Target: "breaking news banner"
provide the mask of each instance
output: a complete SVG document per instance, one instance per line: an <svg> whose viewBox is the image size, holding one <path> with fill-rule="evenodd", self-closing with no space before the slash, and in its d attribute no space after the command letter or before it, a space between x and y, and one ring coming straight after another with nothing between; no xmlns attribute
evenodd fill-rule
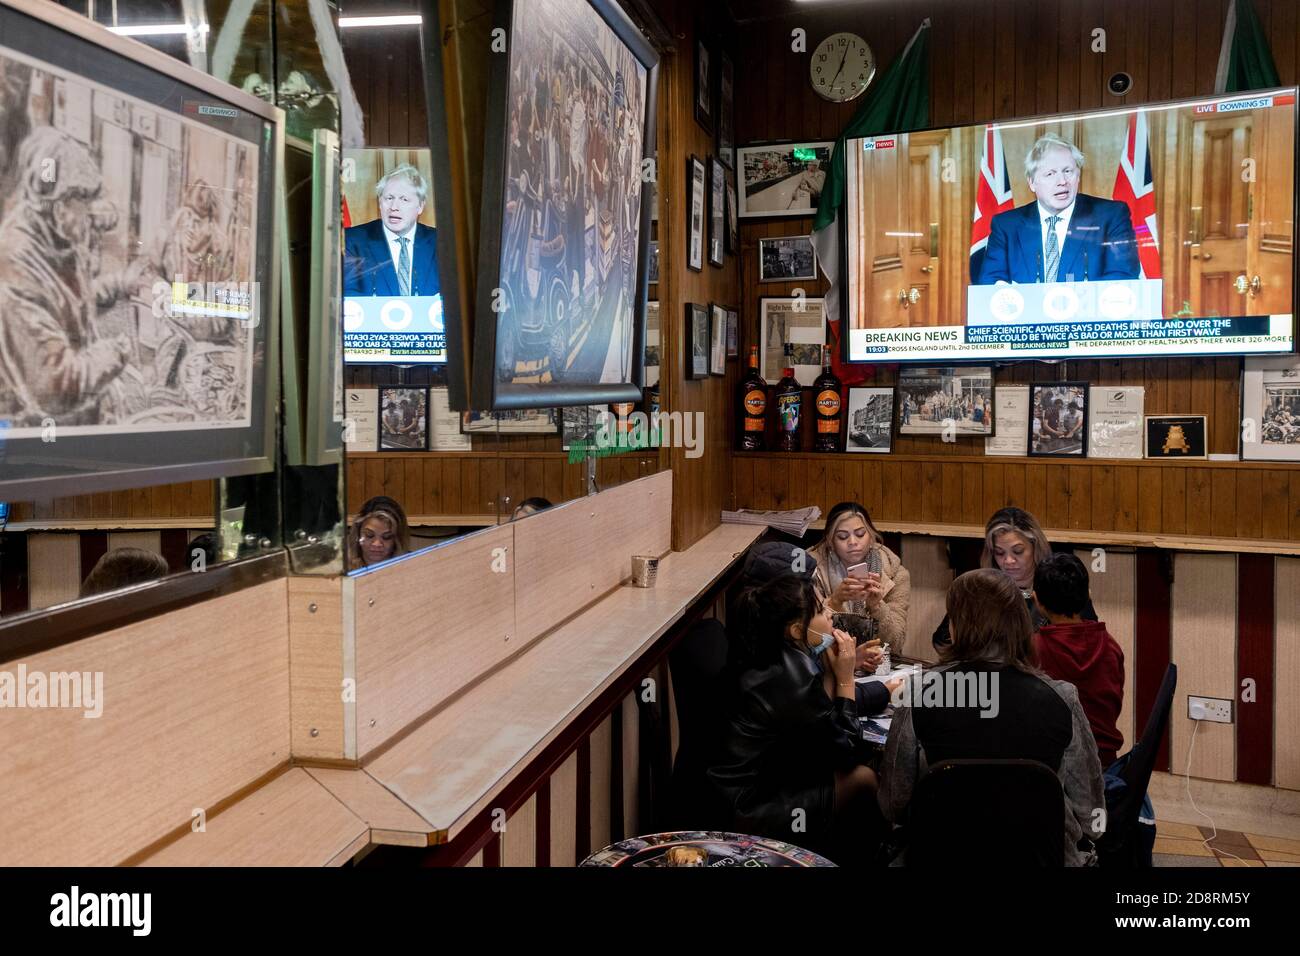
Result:
<svg viewBox="0 0 1300 956"><path fill-rule="evenodd" d="M892 134L848 141L844 247L847 264L846 321L850 361L919 361L1271 354L1294 349L1294 240L1296 91L1292 89L1009 123ZM908 212L919 202L931 209L929 231L917 231Z"/></svg>

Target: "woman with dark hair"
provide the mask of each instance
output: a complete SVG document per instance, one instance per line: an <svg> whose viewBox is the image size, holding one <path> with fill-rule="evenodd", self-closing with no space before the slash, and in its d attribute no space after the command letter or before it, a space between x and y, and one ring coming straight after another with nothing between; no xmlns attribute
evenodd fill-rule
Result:
<svg viewBox="0 0 1300 956"><path fill-rule="evenodd" d="M905 640L910 591L910 576L897 555L885 545L867 510L855 502L841 502L833 507L827 515L823 540L808 552L818 562L814 582L819 600L829 611L868 615L877 622L880 641L901 653Z"/></svg>
<svg viewBox="0 0 1300 956"><path fill-rule="evenodd" d="M733 829L821 848L836 844L846 847L871 819L868 802L875 789L875 774L864 764L869 755L858 727L854 677L855 649L852 637L832 627L828 616L820 609L811 581L787 573L743 592L737 603L740 621L737 645L739 672L718 756L708 778L731 806ZM816 658L825 660L824 673L818 673Z"/></svg>
<svg viewBox="0 0 1300 956"><path fill-rule="evenodd" d="M881 768L879 802L886 819L902 824L915 787L930 765L949 759L1030 759L1043 763L1057 775L1065 795L1064 838L1066 866L1091 863L1092 847L1083 841L1100 839L1105 827L1105 797L1096 743L1074 685L1048 678L1036 667L1031 621L1018 585L1006 572L981 568L959 576L948 591L947 606L952 641L940 651L941 664L910 680L901 692L902 704L896 708Z"/></svg>
<svg viewBox="0 0 1300 956"><path fill-rule="evenodd" d="M375 565L399 555L409 553L411 549L409 528L406 515L400 504L389 496L377 496L368 500L362 507L348 539L350 564L353 569Z"/></svg>
<svg viewBox="0 0 1300 956"><path fill-rule="evenodd" d="M1031 597L1037 564L1051 555L1053 550L1040 524L1033 515L1017 507L1005 507L995 512L986 523L985 540L981 558L981 568L996 568L1007 574L1021 591L1034 631L1048 622ZM932 636L932 642L937 651L949 642L949 618L945 616ZM1080 615L1084 620L1097 621L1097 615L1090 598Z"/></svg>

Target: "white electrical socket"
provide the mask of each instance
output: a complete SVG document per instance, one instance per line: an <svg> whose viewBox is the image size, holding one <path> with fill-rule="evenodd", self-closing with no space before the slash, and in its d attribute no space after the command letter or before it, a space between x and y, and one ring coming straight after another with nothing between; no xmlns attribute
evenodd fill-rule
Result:
<svg viewBox="0 0 1300 956"><path fill-rule="evenodd" d="M1188 715L1189 719L1231 724L1233 721L1231 700L1188 695Z"/></svg>

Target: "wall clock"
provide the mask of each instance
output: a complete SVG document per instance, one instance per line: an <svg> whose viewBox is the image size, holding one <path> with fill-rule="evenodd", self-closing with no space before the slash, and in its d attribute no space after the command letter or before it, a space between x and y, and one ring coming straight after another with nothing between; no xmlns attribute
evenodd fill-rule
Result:
<svg viewBox="0 0 1300 956"><path fill-rule="evenodd" d="M872 80L876 71L875 57L865 40L851 33L841 32L832 35L823 40L813 52L810 63L810 77L814 90L822 97L833 102L845 102L853 100L864 92Z"/></svg>

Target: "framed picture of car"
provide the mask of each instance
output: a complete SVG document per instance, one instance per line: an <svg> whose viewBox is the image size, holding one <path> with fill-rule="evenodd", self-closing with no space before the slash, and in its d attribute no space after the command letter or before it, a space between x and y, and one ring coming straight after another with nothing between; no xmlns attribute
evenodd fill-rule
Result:
<svg viewBox="0 0 1300 956"><path fill-rule="evenodd" d="M844 451L852 453L890 453L892 448L895 390L891 387L850 387L848 391L847 426Z"/></svg>
<svg viewBox="0 0 1300 956"><path fill-rule="evenodd" d="M656 101L659 55L615 0L501 0L495 4L494 28L507 38L506 52L492 57L488 94L471 402L479 410L636 402L642 395L652 195L642 180L642 163L655 157ZM596 101L610 105L612 126L593 123L584 161L608 172L601 180L551 176L548 163L571 152L559 118L572 116L577 77L583 77ZM516 136L516 130L540 129L540 139Z"/></svg>

